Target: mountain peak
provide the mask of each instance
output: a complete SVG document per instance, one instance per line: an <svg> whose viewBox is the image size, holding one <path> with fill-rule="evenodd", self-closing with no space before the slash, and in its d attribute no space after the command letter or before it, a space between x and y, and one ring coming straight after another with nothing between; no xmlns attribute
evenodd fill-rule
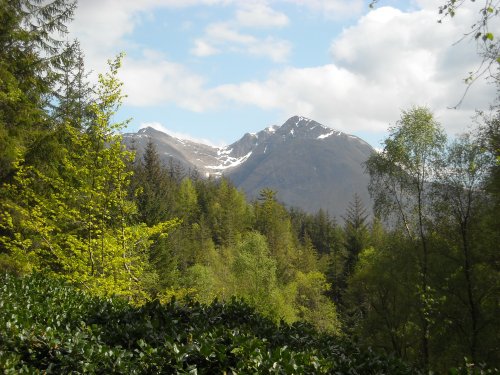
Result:
<svg viewBox="0 0 500 375"><path fill-rule="evenodd" d="M158 132L157 130L150 126L149 126L139 129L138 133L141 134L145 134Z"/></svg>
<svg viewBox="0 0 500 375"><path fill-rule="evenodd" d="M287 120L282 126L287 128L292 127L302 127L306 126L308 127L312 125L310 124L318 124L318 123L306 117L295 115Z"/></svg>
<svg viewBox="0 0 500 375"><path fill-rule="evenodd" d="M296 115L290 118L279 128L278 127L277 133L284 139L294 138L315 139L322 139L334 134L334 133L339 134L341 133L335 131L331 128L323 125L313 120L303 116Z"/></svg>
<svg viewBox="0 0 500 375"><path fill-rule="evenodd" d="M361 165L374 150L369 145L357 137L337 131L306 117L297 115L289 118L282 126L269 126L255 134L247 133L239 140L223 148L212 147L196 142L171 136L151 127L142 128L136 133L124 134L124 142L134 147L140 155L145 149L149 140L154 142L161 159L167 164L173 160L184 167L186 171L195 169L207 177L224 175L231 179L235 186L245 191L251 199L257 197L261 189L266 187L279 191L279 199L291 206L301 208L309 212L315 212L320 208L327 209L332 216L342 216L355 191L367 203L370 199L367 191L368 179Z"/></svg>

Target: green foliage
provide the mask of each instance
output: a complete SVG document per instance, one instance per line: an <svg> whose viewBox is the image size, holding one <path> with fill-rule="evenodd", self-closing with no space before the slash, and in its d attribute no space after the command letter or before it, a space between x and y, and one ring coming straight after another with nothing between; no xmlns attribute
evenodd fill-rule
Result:
<svg viewBox="0 0 500 375"><path fill-rule="evenodd" d="M289 215L284 206L278 203L276 199L276 193L269 189L264 189L261 193L259 200L254 205L256 229L267 238L268 245L272 255L278 262L277 266L278 278L280 282L287 283L292 280L294 272L292 262L293 257L292 252L294 246L293 241L293 236L291 230L291 221Z"/></svg>
<svg viewBox="0 0 500 375"><path fill-rule="evenodd" d="M495 168L494 151L486 146L491 138L480 133L461 136L445 147L444 136L428 111L422 108L415 108L404 113L386 141L384 151L371 157L366 164L371 176L370 188L375 200L376 211L388 219L390 230L372 229L372 247L363 251L357 268L348 282L347 304L348 326L370 344L380 346L401 356L421 363L424 368L441 371L460 362L465 355L476 366L484 362L496 365L499 361L496 341L500 323L496 317L500 314L494 295L498 295L498 241L499 237L498 214L491 215L495 208L494 190L487 191Z"/></svg>
<svg viewBox="0 0 500 375"><path fill-rule="evenodd" d="M123 149L120 136L115 133L122 126L110 122L121 100L120 83L116 77L120 62L119 58L110 64L110 73L99 76L98 99L90 105L94 115L94 121L84 134L70 125L61 125L66 139L57 175L49 174L23 162L15 163L16 171L13 182L2 187L6 199L0 203L2 209L0 227L5 234L0 234L0 242L14 261L39 270L48 270L99 294L120 294L139 299L144 298L141 278L147 274L147 252L151 237L160 235L175 225L175 221L165 222L149 227L142 224L133 224L130 220L135 213L135 204L126 198L131 172L126 171L126 163L133 155Z"/></svg>
<svg viewBox="0 0 500 375"><path fill-rule="evenodd" d="M439 165L446 140L445 134L428 109L423 107L415 107L407 111L403 111L400 119L396 125L390 129L390 135L384 142L384 149L382 153L372 155L366 163L366 167L370 175L370 181L369 190L375 202L374 208L376 213L386 218L396 220L404 229L408 237L412 242L418 255L417 259L419 282L416 286L418 297L420 301L420 320L419 324L421 332L421 362L426 369L429 365L430 351L429 347L430 327L435 312L430 302L433 298L429 280L430 248L429 243L432 231L430 224L433 210L430 200L429 181L435 175Z"/></svg>
<svg viewBox="0 0 500 375"><path fill-rule="evenodd" d="M415 258L407 241L394 233L392 239L386 242L383 247L379 248L368 247L362 251L354 274L349 281L349 288L345 298L345 304L350 308L349 313L356 317L364 316L363 320L355 320L356 330L360 340L367 340L367 344L383 348L388 352L394 352L399 358L415 358L416 350L414 343L418 341L419 328L416 322L420 322L416 313L418 309L418 301L413 293L408 291L414 290L416 271L414 266Z"/></svg>
<svg viewBox="0 0 500 375"><path fill-rule="evenodd" d="M239 245L236 252L236 256L232 267L235 277L235 294L244 298L252 305L267 316L273 317L276 320L283 318L289 321L294 320L293 310L286 303L284 299L283 292L278 288L277 269L277 263L276 259L272 258L265 237L257 233L249 233Z"/></svg>
<svg viewBox="0 0 500 375"><path fill-rule="evenodd" d="M326 276L320 272L316 271L306 273L298 272L295 280L292 284L295 291L295 305L298 312L299 319L308 322L316 327L323 332L328 332L334 334L340 334L340 323L337 314L336 308L332 301L326 296L326 292L330 289L330 284L327 283Z"/></svg>
<svg viewBox="0 0 500 375"><path fill-rule="evenodd" d="M367 218L368 216L362 202L357 194L355 194L352 202L350 202L346 212L345 223L345 227L344 231L345 235L344 246L346 255L343 261L341 276L337 278L338 290L335 300L342 303L342 295L347 287L347 281L354 271L360 252L368 246L369 242L369 236L367 224Z"/></svg>
<svg viewBox="0 0 500 375"><path fill-rule="evenodd" d="M369 350L361 350L350 342L319 333L306 324L276 324L258 314L249 306L235 299L228 303L215 302L208 306L193 302L183 304L173 301L163 306L154 300L139 308L132 307L120 299L101 299L89 296L43 275L34 274L26 279L3 275L0 290L0 367L7 373L39 372L66 373L112 373L135 374L160 373L199 373L203 374L224 373L281 373L321 374L340 373L367 374L414 374L419 372L393 357L381 356Z"/></svg>
<svg viewBox="0 0 500 375"><path fill-rule="evenodd" d="M19 156L24 158L24 153L39 137L43 137L50 128L51 124L50 119L45 110L51 102L53 90L57 78L54 72L60 50L61 42L53 37L66 34L66 23L72 16L76 3L72 1L62 0L43 1L20 0L0 0L0 7L0 181L10 177L13 164Z"/></svg>
<svg viewBox="0 0 500 375"><path fill-rule="evenodd" d="M479 135L463 136L446 150L444 135L428 109L417 107L404 112L385 143L384 151L367 161L377 214L388 220L386 229L377 215L370 225L362 204L355 195L341 228L324 210L312 215L284 207L269 188L252 205L226 178L204 180L173 163L163 165L151 139L140 160L124 148L118 133L125 123L112 123L123 97L117 74L122 56L111 62L109 73L100 76L95 90L88 82L78 42L63 44L52 37L64 32L76 4L65 0L0 0L0 270L19 275L35 274L22 279L5 276L0 293L0 368L6 372L101 373L419 373L398 361L357 347L344 338L352 336L361 342L440 372L468 360L450 373L494 373L481 363L498 364L500 326L498 260L500 192L498 110L491 117L483 115L485 123ZM481 35L488 46L498 42L488 31ZM67 287L67 282L80 287L85 293ZM94 295L121 297L103 300ZM496 14L486 7L486 16ZM132 308L127 301L143 306Z"/></svg>

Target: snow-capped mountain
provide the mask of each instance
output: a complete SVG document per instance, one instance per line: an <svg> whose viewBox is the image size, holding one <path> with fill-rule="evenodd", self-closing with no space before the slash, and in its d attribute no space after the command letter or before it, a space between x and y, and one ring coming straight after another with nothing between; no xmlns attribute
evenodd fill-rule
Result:
<svg viewBox="0 0 500 375"><path fill-rule="evenodd" d="M225 175L239 188L246 192L250 198L255 198L263 188L267 187L277 191L279 199L289 206L298 207L310 212L315 212L321 208L328 211L332 216L341 217L356 192L368 207L370 204L367 188L369 177L365 174L362 164L375 151L372 147L358 137L337 131L304 117L294 116L280 126L272 126L254 134L245 134L241 139L226 147L218 148L176 138L151 128L142 129L137 133L124 134L124 142L137 150L140 155L150 138L153 141L162 159L167 163L172 159L188 169L197 169L203 176L216 176Z"/></svg>

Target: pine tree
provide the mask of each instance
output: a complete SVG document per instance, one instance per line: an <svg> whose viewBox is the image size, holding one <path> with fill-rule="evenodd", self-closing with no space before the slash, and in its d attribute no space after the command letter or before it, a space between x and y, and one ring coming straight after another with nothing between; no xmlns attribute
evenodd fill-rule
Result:
<svg viewBox="0 0 500 375"><path fill-rule="evenodd" d="M52 128L53 124L46 110L50 105L56 80L55 68L61 49L61 41L53 37L67 33L66 23L71 19L77 2L64 0L43 1L39 0L0 0L0 7L0 182L12 176L12 167L17 158L22 157L37 139L44 136Z"/></svg>
<svg viewBox="0 0 500 375"><path fill-rule="evenodd" d="M54 91L54 97L50 105L51 109L50 113L56 124L67 122L72 126L80 130L86 129L91 123L93 114L90 110L90 105L95 88L88 83L89 73L85 70L84 55L78 39L71 43L67 42L62 46L62 51L58 57L55 72L54 72L57 79Z"/></svg>
<svg viewBox="0 0 500 375"><path fill-rule="evenodd" d="M177 193L177 186L175 181L173 180L165 166L163 165L155 145L151 139L149 139L141 159L135 169L134 183L142 189L138 194L137 199L140 221L144 222L149 225L153 225L166 220L172 217L175 209L175 197Z"/></svg>
<svg viewBox="0 0 500 375"><path fill-rule="evenodd" d="M345 233L345 241L346 259L343 267L342 282L342 288L345 289L347 285L348 279L352 274L358 259L360 252L368 245L369 235L366 221L368 217L366 210L358 194L356 192L353 197L353 201L349 203L344 219L345 223L344 229Z"/></svg>
<svg viewBox="0 0 500 375"><path fill-rule="evenodd" d="M276 200L276 192L270 189L263 189L258 200L254 205L255 217L255 223L257 230L267 238L268 245L272 255L278 262L278 277L280 281L286 283L292 279L294 271L292 265L294 245L294 241L291 229L291 221L288 213L284 207Z"/></svg>

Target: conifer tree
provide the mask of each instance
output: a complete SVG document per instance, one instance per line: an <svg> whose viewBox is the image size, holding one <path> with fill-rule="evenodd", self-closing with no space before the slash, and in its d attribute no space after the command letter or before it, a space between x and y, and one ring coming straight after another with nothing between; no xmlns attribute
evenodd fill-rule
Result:
<svg viewBox="0 0 500 375"><path fill-rule="evenodd" d="M141 189L137 197L138 208L141 221L149 225L153 225L166 220L172 217L175 209L175 198L177 188L175 183L169 175L168 171L161 161L155 145L151 139L149 139L141 159L135 169L134 183Z"/></svg>
<svg viewBox="0 0 500 375"><path fill-rule="evenodd" d="M272 255L278 262L278 277L281 282L288 283L293 277L294 271L291 262L293 258L292 252L294 244L291 229L291 221L287 211L276 199L276 192L270 189L263 189L260 194L259 200L255 204L255 217L257 230L267 238L268 245Z"/></svg>
<svg viewBox="0 0 500 375"><path fill-rule="evenodd" d="M91 86L88 80L90 73L85 70L84 55L78 40L76 40L71 43L65 42L62 48L62 52L58 55L57 62L54 73L56 77L56 82L53 101L50 105L51 109L50 113L57 125L65 122L80 130L86 129L90 124L93 114L90 110L90 105L95 88Z"/></svg>
<svg viewBox="0 0 500 375"><path fill-rule="evenodd" d="M369 235L366 221L368 217L366 210L358 194L354 193L353 200L349 204L344 218L345 222L344 230L345 232L345 241L344 245L346 253L345 263L344 261L341 283L341 289L345 289L348 282L348 278L352 275L360 253L368 244Z"/></svg>
<svg viewBox="0 0 500 375"><path fill-rule="evenodd" d="M43 1L39 0L0 0L0 182L12 176L12 165L18 157L22 157L35 141L46 134L52 127L52 122L46 111L53 97L54 84L56 80L55 69L62 42L55 38L67 32L66 23L71 19L77 2L64 0Z"/></svg>

